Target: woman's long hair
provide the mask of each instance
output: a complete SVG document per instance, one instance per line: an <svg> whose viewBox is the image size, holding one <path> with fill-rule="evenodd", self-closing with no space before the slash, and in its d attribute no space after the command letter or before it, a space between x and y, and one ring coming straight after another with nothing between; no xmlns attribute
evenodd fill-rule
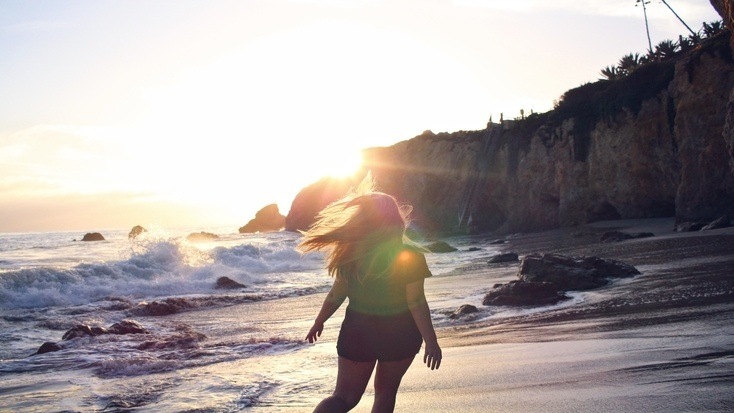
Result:
<svg viewBox="0 0 734 413"><path fill-rule="evenodd" d="M373 278L384 276L390 271L393 260L404 244L414 245L404 234L409 221L407 217L412 208L406 205L400 206L394 197L375 190L375 182L369 172L356 189L352 189L345 197L327 206L318 214L316 222L304 234L304 238L297 247L301 252L323 251L327 254L326 258L328 272L330 276L353 278L361 282Z"/></svg>

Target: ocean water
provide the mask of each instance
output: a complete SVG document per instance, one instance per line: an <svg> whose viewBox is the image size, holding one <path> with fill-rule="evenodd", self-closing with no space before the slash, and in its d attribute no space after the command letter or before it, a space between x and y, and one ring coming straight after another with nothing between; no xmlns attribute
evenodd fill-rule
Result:
<svg viewBox="0 0 734 413"><path fill-rule="evenodd" d="M332 386L335 351L333 346L343 308L329 322L323 343L308 345L303 339L332 281L326 274L321 253L301 254L294 249L301 235L295 233L237 234L226 228L184 228L172 230L154 229L134 239L128 239L128 231L102 231L105 241L82 242L83 233L67 232L0 234L0 410L31 411L237 411L257 408L309 410ZM457 268L486 260L494 251L490 245L468 252L477 240L455 239L450 241L464 251L452 254L428 254L428 260L435 277L449 277ZM447 314L473 295L480 298L483 289L473 292L460 288L433 295L432 309L437 327L448 319ZM145 329L146 334L106 334L62 340L63 334L77 325L106 328L125 320L133 320ZM185 235L204 230L220 237L210 242L188 242ZM214 287L221 276L246 285L242 288L225 290ZM56 343L61 350L42 354L34 354L46 342ZM150 309L158 303L175 309L162 315Z"/></svg>

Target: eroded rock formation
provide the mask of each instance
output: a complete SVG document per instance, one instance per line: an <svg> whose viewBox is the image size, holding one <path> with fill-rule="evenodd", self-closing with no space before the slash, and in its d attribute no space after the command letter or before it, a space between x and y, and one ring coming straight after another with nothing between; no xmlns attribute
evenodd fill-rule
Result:
<svg viewBox="0 0 734 413"><path fill-rule="evenodd" d="M187 234L186 240L190 242L210 242L219 239L219 236L215 234L203 231L199 232Z"/></svg>
<svg viewBox="0 0 734 413"><path fill-rule="evenodd" d="M87 233L83 236L82 241L103 241L105 240L104 236L101 233L95 232L91 233Z"/></svg>
<svg viewBox="0 0 734 413"><path fill-rule="evenodd" d="M333 178L323 178L317 182L308 186L300 191L292 203L290 210L285 220L285 229L288 231L306 231L314 221L317 214L326 206L342 197L348 192L350 188L355 187L359 181L354 178L339 179Z"/></svg>
<svg viewBox="0 0 734 413"><path fill-rule="evenodd" d="M133 239L137 237L142 234L147 232L147 229L139 225L137 225L132 228L128 234L128 239Z"/></svg>
<svg viewBox="0 0 734 413"><path fill-rule="evenodd" d="M280 213L277 204L271 204L264 207L257 212L254 219L250 220L247 224L239 228L239 233L273 232L278 231L284 228L287 218Z"/></svg>

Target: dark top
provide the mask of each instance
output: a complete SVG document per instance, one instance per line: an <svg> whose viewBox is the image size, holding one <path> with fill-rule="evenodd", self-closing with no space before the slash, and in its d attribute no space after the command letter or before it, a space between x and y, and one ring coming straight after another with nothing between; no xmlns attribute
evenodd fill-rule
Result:
<svg viewBox="0 0 734 413"><path fill-rule="evenodd" d="M349 299L348 309L362 313L378 315L388 315L402 313L409 310L406 295L406 284L418 281L432 276L426 262L425 256L420 252L408 246L405 246L395 254L391 254L391 262L387 272L384 276L370 278L368 275L362 282L355 278L348 278L347 295Z"/></svg>

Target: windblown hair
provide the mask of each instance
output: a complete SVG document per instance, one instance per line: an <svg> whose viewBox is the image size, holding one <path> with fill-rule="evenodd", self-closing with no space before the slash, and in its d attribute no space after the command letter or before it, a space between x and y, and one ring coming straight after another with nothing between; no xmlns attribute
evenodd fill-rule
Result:
<svg viewBox="0 0 734 413"><path fill-rule="evenodd" d="M407 217L413 208L407 205L400 206L394 197L375 190L375 182L369 173L356 189L352 189L345 197L327 206L318 214L316 222L303 234L304 238L297 247L301 252L322 251L326 253L328 275L357 280L361 283L367 279L384 276L390 271L391 265L396 255L405 244L414 245L404 233L409 221Z"/></svg>

